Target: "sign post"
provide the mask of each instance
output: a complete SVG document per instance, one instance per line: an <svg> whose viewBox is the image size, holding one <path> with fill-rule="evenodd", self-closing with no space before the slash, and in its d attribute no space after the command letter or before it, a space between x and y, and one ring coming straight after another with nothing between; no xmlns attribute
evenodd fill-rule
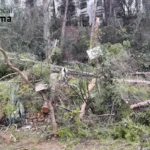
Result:
<svg viewBox="0 0 150 150"><path fill-rule="evenodd" d="M100 46L97 46L97 47L90 49L86 51L88 55L91 60L94 59L98 58L99 56L103 55L102 51Z"/></svg>

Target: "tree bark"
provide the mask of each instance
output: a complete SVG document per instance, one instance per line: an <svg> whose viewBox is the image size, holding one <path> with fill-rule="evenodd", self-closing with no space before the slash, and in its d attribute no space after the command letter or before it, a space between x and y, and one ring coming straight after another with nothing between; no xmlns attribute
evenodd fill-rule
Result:
<svg viewBox="0 0 150 150"><path fill-rule="evenodd" d="M55 4L55 0L53 0L53 16L56 20L56 15Z"/></svg>
<svg viewBox="0 0 150 150"><path fill-rule="evenodd" d="M43 0L43 8L44 22L44 36L43 34L45 46L44 49L46 57L47 58L48 58L50 51L49 52L50 48L50 38L49 23L49 18L50 20L49 12L49 8L50 0Z"/></svg>
<svg viewBox="0 0 150 150"><path fill-rule="evenodd" d="M69 0L66 0L65 8L65 12L63 18L62 28L61 35L61 41L60 46L62 49L64 44L65 30L66 26L67 16L68 6Z"/></svg>
<svg viewBox="0 0 150 150"><path fill-rule="evenodd" d="M46 102L47 102L49 110L50 110L50 115L52 123L53 133L55 135L56 135L57 129L57 125L55 117L54 108L51 102L48 98L47 94L43 91L40 92Z"/></svg>
<svg viewBox="0 0 150 150"><path fill-rule="evenodd" d="M95 0L94 5L94 17L93 15L94 19L94 23L93 21L91 29L90 42L90 48L91 48L96 45L94 45L95 43L93 45L93 41L96 31L95 33L96 29L95 27L96 25L96 20L95 22L96 16L97 2L97 0Z"/></svg>
<svg viewBox="0 0 150 150"><path fill-rule="evenodd" d="M135 104L131 105L130 108L132 109L136 109L137 108L150 106L150 100L149 100Z"/></svg>

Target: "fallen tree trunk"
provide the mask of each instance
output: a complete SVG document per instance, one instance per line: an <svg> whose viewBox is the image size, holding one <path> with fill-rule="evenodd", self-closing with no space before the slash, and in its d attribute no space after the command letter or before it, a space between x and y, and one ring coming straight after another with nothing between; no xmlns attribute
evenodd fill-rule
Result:
<svg viewBox="0 0 150 150"><path fill-rule="evenodd" d="M135 104L133 104L129 107L132 109L134 109L142 107L146 107L150 105L150 100L149 100Z"/></svg>
<svg viewBox="0 0 150 150"><path fill-rule="evenodd" d="M52 105L50 100L48 98L46 93L44 92L46 91L40 91L39 93L41 94L44 99L48 104L50 111L51 120L52 122L53 134L56 135L57 129L57 124L55 119L55 115L53 105ZM25 75L17 68L13 66L14 65L10 63L12 62L10 62L6 53L1 47L0 50L4 56L5 60L5 61L9 67L20 75L23 81L29 85L30 85L31 88L35 89L35 88L29 81Z"/></svg>
<svg viewBox="0 0 150 150"><path fill-rule="evenodd" d="M100 117L111 116L112 116L116 115L114 114L103 114L99 115L96 116Z"/></svg>
<svg viewBox="0 0 150 150"><path fill-rule="evenodd" d="M129 73L129 75L150 75L150 72L136 72L134 73Z"/></svg>
<svg viewBox="0 0 150 150"><path fill-rule="evenodd" d="M101 76L99 75L94 75L93 73L80 71L76 71L72 69L68 69L67 67L68 71L68 74L71 75L81 77L79 76L86 77L92 77L90 78L94 77L97 78ZM63 69L61 68L65 68L63 66L53 65L52 64L50 65L51 71L52 72L57 73L61 73L59 72ZM20 61L31 62L33 62L35 64L39 64L39 62L37 61L32 60L25 58L26 59L20 58ZM15 60L15 58L9 58L9 60ZM0 60L5 60L5 57L4 59L0 58Z"/></svg>
<svg viewBox="0 0 150 150"><path fill-rule="evenodd" d="M137 80L127 79L114 79L115 81L128 83L133 84L147 85L150 85L150 81L141 80Z"/></svg>
<svg viewBox="0 0 150 150"><path fill-rule="evenodd" d="M68 69L67 67L68 71L68 75L72 75L80 77L82 76L82 77L86 76L84 77L93 77L97 78L101 76L99 75L95 75L91 73L87 72L80 71L76 71L72 69ZM63 67L61 66L59 66L51 65L51 71L55 73L60 73L60 71L61 71Z"/></svg>

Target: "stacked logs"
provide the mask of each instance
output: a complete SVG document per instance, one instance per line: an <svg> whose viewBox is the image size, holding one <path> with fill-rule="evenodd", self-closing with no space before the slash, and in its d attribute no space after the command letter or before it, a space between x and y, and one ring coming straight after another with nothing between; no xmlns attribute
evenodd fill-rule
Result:
<svg viewBox="0 0 150 150"><path fill-rule="evenodd" d="M33 124L38 122L42 122L40 121L44 122L44 115L43 117L42 113L26 113L26 124Z"/></svg>
<svg viewBox="0 0 150 150"><path fill-rule="evenodd" d="M49 116L49 110L47 102L45 102L41 108L41 112L35 113L26 113L25 117L26 121L26 124L34 124L32 125L36 126L40 124L46 124L44 123L48 122L48 117L49 119L48 114Z"/></svg>
<svg viewBox="0 0 150 150"><path fill-rule="evenodd" d="M26 113L26 118L25 116L26 122L26 124L31 124L35 127L39 126L40 125L45 124L47 121L47 115L44 114L40 112L41 113Z"/></svg>

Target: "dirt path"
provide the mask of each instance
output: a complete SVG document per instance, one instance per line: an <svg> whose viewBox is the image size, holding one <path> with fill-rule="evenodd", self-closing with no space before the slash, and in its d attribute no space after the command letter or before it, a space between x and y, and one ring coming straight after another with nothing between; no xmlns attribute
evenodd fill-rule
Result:
<svg viewBox="0 0 150 150"><path fill-rule="evenodd" d="M13 131L12 133L11 129L9 132L4 132L0 134L0 150L125 150L138 150L140 149L140 145L136 143L130 143L126 141L122 140L105 139L95 140L80 140L80 141L77 139L73 141L65 142L59 142L61 141L54 139L56 140L47 140L41 137L41 132L33 131L27 130L29 131ZM15 137L10 140L8 140L10 136L10 135L12 135Z"/></svg>
<svg viewBox="0 0 150 150"><path fill-rule="evenodd" d="M74 142L74 144L70 142L71 143L61 143L57 141L50 141L39 143L33 143L33 140L32 143L28 143L29 141L28 142L24 141L16 143L6 144L1 144L0 146L0 150L125 150L138 150L140 148L138 144L133 144L129 143L126 141L116 141L112 140L100 141L94 140L96 141L90 141L86 140L88 141L81 141L80 143L76 144Z"/></svg>

